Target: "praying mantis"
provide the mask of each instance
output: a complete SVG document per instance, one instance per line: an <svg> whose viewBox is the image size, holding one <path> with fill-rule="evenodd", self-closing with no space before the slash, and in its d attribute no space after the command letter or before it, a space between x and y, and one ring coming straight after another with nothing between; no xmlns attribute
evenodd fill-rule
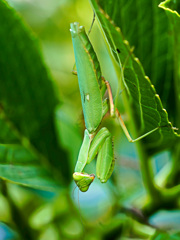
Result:
<svg viewBox="0 0 180 240"><path fill-rule="evenodd" d="M117 117L122 128L127 138L131 143L139 140L157 130L158 127L134 140L131 137L123 121L119 112L115 107L113 101L113 96L109 82L105 80L101 73L100 65L95 52L83 26L81 26L76 22L70 24L70 31L71 33L74 51L80 92L85 124L86 128L84 132L84 138L80 149L78 158L73 175L73 178L80 191L85 192L89 189L89 187L94 180L95 176L94 174L88 174L83 172L86 165L91 163L91 162L97 155L96 172L96 176L100 179L101 183L105 183L111 177L115 163L112 142L112 136L108 129L104 127L97 131L98 128L105 114L110 110L110 117ZM107 89L109 100L105 99L104 96Z"/></svg>

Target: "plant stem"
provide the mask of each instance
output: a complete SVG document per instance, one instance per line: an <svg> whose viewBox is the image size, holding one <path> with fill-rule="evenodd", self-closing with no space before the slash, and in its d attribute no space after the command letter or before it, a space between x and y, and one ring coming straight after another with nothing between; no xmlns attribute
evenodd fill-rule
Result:
<svg viewBox="0 0 180 240"><path fill-rule="evenodd" d="M143 145L141 141L139 141L135 144L137 144L137 148L139 156L140 162L140 167L143 181L145 189L146 189L149 199L153 202L156 201L154 202L158 201L158 200L160 193L160 192L158 188L155 184L154 180L154 176L151 163L151 159L149 157L146 153L143 147Z"/></svg>
<svg viewBox="0 0 180 240"><path fill-rule="evenodd" d="M146 188L148 194L149 200L149 202L145 204L142 208L142 211L145 216L149 216L160 209L173 209L178 207L179 206L179 202L178 201L180 197L180 185L170 188L160 188L155 184L150 159L146 158L146 155L144 151L143 152L143 147L141 147L141 143L137 143L139 144L138 148L140 148L139 151L140 160L141 172L145 188ZM172 180L176 180L174 178L179 170L179 166L177 165L177 161L175 161L174 171L174 175ZM178 152L180 155L180 149L175 149L177 150L175 156Z"/></svg>
<svg viewBox="0 0 180 240"><path fill-rule="evenodd" d="M172 162L172 167L170 172L166 180L166 187L168 187L169 188L174 186L180 183L179 181L180 169L179 163L180 155L180 144L176 144L173 150L171 151L173 151Z"/></svg>

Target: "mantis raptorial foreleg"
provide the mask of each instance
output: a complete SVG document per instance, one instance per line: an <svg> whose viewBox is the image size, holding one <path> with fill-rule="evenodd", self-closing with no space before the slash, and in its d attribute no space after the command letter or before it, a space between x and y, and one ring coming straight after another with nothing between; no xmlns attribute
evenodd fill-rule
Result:
<svg viewBox="0 0 180 240"><path fill-rule="evenodd" d="M73 175L73 177L76 183L81 191L87 191L90 185L94 179L92 173L88 179L88 174L85 174L86 186L84 184L84 180L82 172L83 172L84 167L92 161L96 156L97 154L96 174L102 183L106 182L111 175L114 165L114 160L112 142L112 138L110 133L107 128L102 128L95 136L92 140L93 136L88 133L87 129L85 130L83 142L80 150L77 163L75 168L75 172Z"/></svg>
<svg viewBox="0 0 180 240"><path fill-rule="evenodd" d="M113 152L112 139L111 135L108 130L104 128L103 130L103 127L100 131L102 130L106 131L108 136L105 138L101 148L100 148L98 153L97 158L96 174L97 176L100 180L103 183L107 182L107 181L111 175L114 168L114 156ZM104 160L105 158L105 162Z"/></svg>
<svg viewBox="0 0 180 240"><path fill-rule="evenodd" d="M107 128L103 128L96 132L104 116L110 108L110 115L113 117L117 117L124 132L130 142L134 142L139 140L157 130L159 128L156 128L140 137L134 140L131 138L129 133L118 110L114 106L113 98L111 88L109 82L102 77L99 61L86 33L84 28L77 23L72 23L70 29L72 37L75 56L79 87L80 88L81 100L85 122L86 128L82 145L79 154L73 177L80 190L86 192L96 176L93 174L88 174L83 172L86 165L90 163L97 155L96 174L101 182L106 182L110 177L112 173L114 165L114 158L111 134ZM109 101L103 98L106 90L107 89L109 97Z"/></svg>

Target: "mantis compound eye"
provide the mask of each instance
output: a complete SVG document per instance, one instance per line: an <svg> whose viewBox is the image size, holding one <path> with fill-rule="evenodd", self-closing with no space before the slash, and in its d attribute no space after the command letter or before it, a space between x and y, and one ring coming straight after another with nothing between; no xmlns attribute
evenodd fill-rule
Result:
<svg viewBox="0 0 180 240"><path fill-rule="evenodd" d="M95 175L93 174L89 174L76 172L74 173L73 174L73 178L80 191L85 192L89 189L89 187L94 180L95 179Z"/></svg>

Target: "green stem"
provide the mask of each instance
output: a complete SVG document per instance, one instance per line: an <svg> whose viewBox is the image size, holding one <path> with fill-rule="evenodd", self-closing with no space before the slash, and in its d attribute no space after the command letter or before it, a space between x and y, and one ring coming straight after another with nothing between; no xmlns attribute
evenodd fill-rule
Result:
<svg viewBox="0 0 180 240"><path fill-rule="evenodd" d="M178 200L180 196L180 185L177 186L170 189L159 188L155 183L154 179L153 168L152 170L151 160L146 153L141 142L137 142L137 144L140 160L140 165L143 182L148 195L148 202L142 207L142 211L145 216L149 216L155 212L160 209L170 209L177 208L178 206Z"/></svg>
<svg viewBox="0 0 180 240"><path fill-rule="evenodd" d="M154 176L151 163L151 160L145 151L143 147L143 145L141 141L137 142L136 142L139 155L140 163L140 167L143 181L145 189L146 189L148 196L151 202L155 202L159 200L158 199L160 194L160 192L154 181Z"/></svg>
<svg viewBox="0 0 180 240"><path fill-rule="evenodd" d="M180 183L179 179L180 171L179 158L180 160L180 144L176 144L173 150L172 165L171 171L170 171L169 175L166 180L166 187L172 187Z"/></svg>

